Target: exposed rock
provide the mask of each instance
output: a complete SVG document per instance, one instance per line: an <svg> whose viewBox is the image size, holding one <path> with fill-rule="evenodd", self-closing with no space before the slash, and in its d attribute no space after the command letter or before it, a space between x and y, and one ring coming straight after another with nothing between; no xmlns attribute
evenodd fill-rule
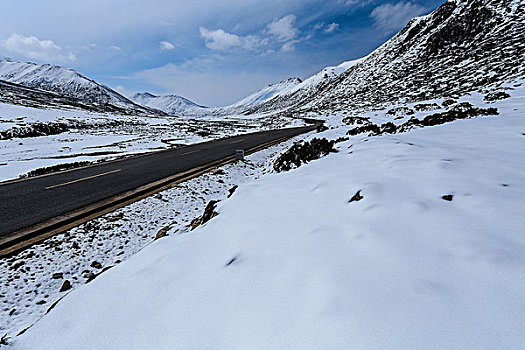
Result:
<svg viewBox="0 0 525 350"><path fill-rule="evenodd" d="M62 285L59 291L60 292L64 292L72 288L72 286L69 280L65 280Z"/></svg>
<svg viewBox="0 0 525 350"><path fill-rule="evenodd" d="M233 185L233 187L229 189L229 193L227 198L229 198L234 194L238 187L236 184L234 187Z"/></svg>
<svg viewBox="0 0 525 350"><path fill-rule="evenodd" d="M349 203L361 201L361 200L365 198L361 195L361 190L359 190L349 201Z"/></svg>
<svg viewBox="0 0 525 350"><path fill-rule="evenodd" d="M210 220L218 215L218 214L219 213L215 212L216 206L219 201L211 200L207 205L202 216L197 217L192 220L191 225L191 230L193 230L202 225L206 223Z"/></svg>
<svg viewBox="0 0 525 350"><path fill-rule="evenodd" d="M90 266L97 269L101 269L102 268L102 264L96 261L93 261Z"/></svg>
<svg viewBox="0 0 525 350"><path fill-rule="evenodd" d="M442 198L443 200L448 201L452 201L454 196L450 194L446 195L443 195Z"/></svg>
<svg viewBox="0 0 525 350"><path fill-rule="evenodd" d="M52 277L54 279L63 279L63 273L59 272L60 273L54 273Z"/></svg>

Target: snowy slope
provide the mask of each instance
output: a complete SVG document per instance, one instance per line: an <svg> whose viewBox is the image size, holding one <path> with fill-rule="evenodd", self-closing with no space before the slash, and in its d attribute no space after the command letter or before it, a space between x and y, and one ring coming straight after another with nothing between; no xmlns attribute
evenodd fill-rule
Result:
<svg viewBox="0 0 525 350"><path fill-rule="evenodd" d="M525 193L525 89L523 85L511 92L512 98L492 104L501 111L501 116L481 118L372 138L357 136L338 146L339 152L288 173L264 176L260 181L245 185L218 206L219 216L188 235L172 235L155 243L61 300L53 310L14 342L14 349L283 349L521 349L525 340L525 274L524 199ZM348 130L341 126L320 136L335 138ZM360 189L363 200L350 203L349 199ZM467 98L473 103L484 104L474 96ZM442 200L442 195L453 195L453 201Z"/></svg>
<svg viewBox="0 0 525 350"><path fill-rule="evenodd" d="M175 95L167 95L159 96L146 92L144 93L137 93L131 97L132 101L140 105L160 110L172 116L183 115L192 115L200 113L206 113L207 107L199 105L183 97Z"/></svg>
<svg viewBox="0 0 525 350"><path fill-rule="evenodd" d="M94 106L108 106L117 108L130 113L154 113L154 112L134 103L110 88L90 79L71 69L48 64L40 65L32 63L16 61L11 59L0 56L0 80L3 80L30 88L51 92L71 99L82 104Z"/></svg>
<svg viewBox="0 0 525 350"><path fill-rule="evenodd" d="M271 84L262 89L235 103L225 108L246 108L258 105L271 99L275 96L280 94L284 91L295 88L302 83L301 79L297 78L289 78L287 79L275 84Z"/></svg>
<svg viewBox="0 0 525 350"><path fill-rule="evenodd" d="M414 19L398 34L379 48L327 84L321 83L307 89L298 89L292 94L273 99L251 111L257 113L286 109L293 109L295 113L301 108L303 112L326 113L347 109L362 109L379 108L387 103L397 102L402 99L410 102L450 96L457 97L466 92L479 90L490 86L495 87L510 80L522 77L525 73L525 3L521 0L474 0L458 1L450 0L431 14Z"/></svg>

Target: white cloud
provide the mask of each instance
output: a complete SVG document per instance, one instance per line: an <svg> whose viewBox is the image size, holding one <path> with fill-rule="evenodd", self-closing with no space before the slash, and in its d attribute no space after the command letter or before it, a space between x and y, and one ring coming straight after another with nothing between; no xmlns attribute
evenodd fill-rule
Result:
<svg viewBox="0 0 525 350"><path fill-rule="evenodd" d="M65 62L72 61L76 59L75 55L71 53L64 54L62 48L50 40L40 40L36 37L32 36L26 36L18 34L13 34L8 38L0 42L0 46L9 52L21 55L27 58L48 62Z"/></svg>
<svg viewBox="0 0 525 350"><path fill-rule="evenodd" d="M267 25L267 32L272 35L276 36L279 40L284 41L290 40L295 38L299 34L299 30L294 26L296 19L296 15L288 15L278 19L274 20L274 21Z"/></svg>
<svg viewBox="0 0 525 350"><path fill-rule="evenodd" d="M426 8L408 1L406 2L402 1L396 4L387 4L381 5L375 8L370 15L373 20L376 27L384 31L386 34L394 32L402 28L413 18L426 12Z"/></svg>
<svg viewBox="0 0 525 350"><path fill-rule="evenodd" d="M325 33L332 33L338 30L339 28L339 24L337 23L332 23L328 25L327 25L325 29L324 30Z"/></svg>
<svg viewBox="0 0 525 350"><path fill-rule="evenodd" d="M205 28L201 27L200 32L201 37L205 40L206 46L207 47L213 50L226 50L234 47L238 47L242 46L242 41L240 36L230 33L226 32L222 29L214 30L209 30Z"/></svg>
<svg viewBox="0 0 525 350"><path fill-rule="evenodd" d="M237 47L243 48L249 50L256 51L262 46L267 44L268 40L264 38L261 38L255 35L240 36L226 31L222 29L215 30L211 30L201 27L200 30L201 37L205 40L206 47L213 50L226 50Z"/></svg>
<svg viewBox="0 0 525 350"><path fill-rule="evenodd" d="M175 46L171 43L168 41L162 41L159 43L162 50L171 50L175 49Z"/></svg>

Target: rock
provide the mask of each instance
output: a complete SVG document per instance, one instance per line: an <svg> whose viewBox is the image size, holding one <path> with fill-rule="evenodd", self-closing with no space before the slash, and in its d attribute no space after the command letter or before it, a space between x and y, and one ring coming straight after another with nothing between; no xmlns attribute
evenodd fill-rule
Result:
<svg viewBox="0 0 525 350"><path fill-rule="evenodd" d="M37 301L36 305L42 305L46 304L46 301L44 300L42 300L38 302Z"/></svg>
<svg viewBox="0 0 525 350"><path fill-rule="evenodd" d="M169 225L168 226L161 228L157 233L154 240L157 240L164 237L168 236L167 232L171 229L171 227L173 226Z"/></svg>
<svg viewBox="0 0 525 350"><path fill-rule="evenodd" d="M63 277L63 273L59 272L61 273L54 273L52 277L52 279L62 279Z"/></svg>
<svg viewBox="0 0 525 350"><path fill-rule="evenodd" d="M59 292L64 292L72 288L72 286L69 280L65 280L60 289Z"/></svg>
<svg viewBox="0 0 525 350"><path fill-rule="evenodd" d="M229 189L229 193L227 198L230 198L234 193L237 190L238 186L236 185L234 186L233 187Z"/></svg>
<svg viewBox="0 0 525 350"><path fill-rule="evenodd" d="M361 195L361 190L359 190L349 201L349 203L361 201L361 200L365 198Z"/></svg>
<svg viewBox="0 0 525 350"><path fill-rule="evenodd" d="M101 269L102 268L102 264L96 261L93 261L90 266L97 269Z"/></svg>
<svg viewBox="0 0 525 350"><path fill-rule="evenodd" d="M195 229L199 226L204 224L219 214L215 212L216 204L220 201L211 200L207 205L202 216L194 218L191 223L191 230Z"/></svg>
<svg viewBox="0 0 525 350"><path fill-rule="evenodd" d="M452 201L454 196L450 194L448 195L444 195L443 194L442 199L448 201Z"/></svg>
<svg viewBox="0 0 525 350"><path fill-rule="evenodd" d="M87 280L86 279L86 284L90 282L95 279L97 275L96 274L92 272L87 272L89 273L84 274L84 276Z"/></svg>

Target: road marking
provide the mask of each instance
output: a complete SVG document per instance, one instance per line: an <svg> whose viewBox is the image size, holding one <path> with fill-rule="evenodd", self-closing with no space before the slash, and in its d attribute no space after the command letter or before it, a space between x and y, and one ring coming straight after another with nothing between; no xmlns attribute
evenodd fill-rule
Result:
<svg viewBox="0 0 525 350"><path fill-rule="evenodd" d="M55 188L64 186L79 182L95 178L111 174L120 172L121 170L122 169L117 169L119 170L116 170L100 174L82 178L64 183L46 187L45 190L53 189Z"/></svg>
<svg viewBox="0 0 525 350"><path fill-rule="evenodd" d="M246 140L242 139L241 140L230 142L230 144L234 144L239 143L244 141Z"/></svg>
<svg viewBox="0 0 525 350"><path fill-rule="evenodd" d="M182 153L181 156L187 155L199 152L199 150L193 150L195 151L185 152L187 153Z"/></svg>

